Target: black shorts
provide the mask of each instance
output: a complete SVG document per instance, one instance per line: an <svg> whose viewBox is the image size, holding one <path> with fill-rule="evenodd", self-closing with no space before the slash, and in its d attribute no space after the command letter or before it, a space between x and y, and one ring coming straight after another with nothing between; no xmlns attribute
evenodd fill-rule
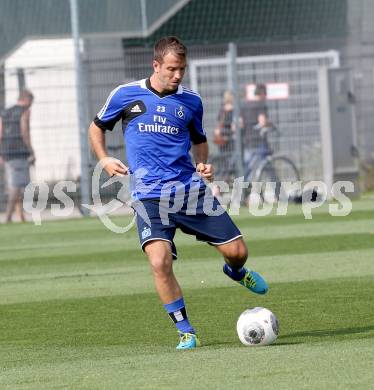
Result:
<svg viewBox="0 0 374 390"><path fill-rule="evenodd" d="M217 200L211 193L210 188L202 189L195 195L187 194L178 203L174 198L165 202L159 199L150 199L134 202L133 207L137 214L137 227L140 241L143 251L145 243L155 240L161 240L168 241L171 246L173 258L177 259L177 253L175 245L173 241L177 227L187 234L194 235L197 240L206 242L212 245L221 245L234 240L242 236L239 230L230 217ZM175 212L170 210L174 208Z"/></svg>

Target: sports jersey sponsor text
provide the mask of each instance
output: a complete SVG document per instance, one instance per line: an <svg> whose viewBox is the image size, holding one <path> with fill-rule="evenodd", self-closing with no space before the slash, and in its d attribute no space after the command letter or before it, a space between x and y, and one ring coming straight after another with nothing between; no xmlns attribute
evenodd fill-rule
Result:
<svg viewBox="0 0 374 390"><path fill-rule="evenodd" d="M150 124L142 123L138 123L138 130L141 132L145 132L164 133L168 134L177 135L179 132L179 128L174 126L167 125L163 125L158 123Z"/></svg>

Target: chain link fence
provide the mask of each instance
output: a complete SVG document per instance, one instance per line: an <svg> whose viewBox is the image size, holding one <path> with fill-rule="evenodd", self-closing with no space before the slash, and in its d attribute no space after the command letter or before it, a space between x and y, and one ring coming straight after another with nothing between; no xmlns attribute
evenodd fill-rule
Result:
<svg viewBox="0 0 374 390"><path fill-rule="evenodd" d="M267 100L269 116L276 125L280 134L278 145L279 151L294 161L303 180L322 179L322 166L317 71L320 66L347 66L352 69L359 157L361 170L361 185L363 190L373 190L374 143L373 130L374 76L374 41L368 31L372 27L362 24L358 29L357 20L365 20L374 14L374 8L366 1L359 2L347 1L345 10L348 21L347 35L336 38L330 36L325 39L312 36L293 40L286 33L281 41L271 41L276 37L256 43L247 38L237 41L238 57L237 62L238 92L241 102L246 102L255 83L276 84L281 89L283 84L287 84L288 97ZM8 53L2 63L0 85L1 109L15 105L20 88L26 87L32 91L35 97L30 119L31 139L37 160L31 167L31 179L36 182L45 182L50 186L49 201L53 198L52 188L57 181L70 180L76 183L79 193L80 169L80 155L76 87L73 44L70 39L29 39ZM113 88L120 84L147 77L151 74L152 54L151 41L155 36L143 41L139 37L137 42L121 38L119 33L116 37L86 37L82 39L85 106L78 108L84 111L87 127ZM186 39L189 47L189 67L185 77L184 84L198 91L202 96L205 109L204 119L212 156L218 155L221 149L214 141L214 132L217 126L219 113L225 91L229 88L227 62L228 41L207 40L198 44L199 36L194 34L195 24L185 22L181 38L194 36L195 41L191 38ZM110 154L127 161L119 124L115 131L109 133L107 143ZM0 165L0 211L4 210L7 198L5 171ZM186 2L180 12L186 12L188 6L197 6L195 1ZM157 32L168 34L166 22ZM97 161L90 155L90 171ZM199 9L199 13L213 10L207 6ZM102 192L110 198L111 187ZM237 16L237 9L232 5L232 13ZM177 20L178 13L168 20ZM216 26L217 20L211 20L212 26ZM79 205L79 195L76 195L76 204ZM194 15L190 8L190 18L194 19Z"/></svg>

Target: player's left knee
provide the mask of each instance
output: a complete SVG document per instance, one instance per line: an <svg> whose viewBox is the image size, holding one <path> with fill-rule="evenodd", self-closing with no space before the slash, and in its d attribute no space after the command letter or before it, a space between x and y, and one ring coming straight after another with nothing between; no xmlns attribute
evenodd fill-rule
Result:
<svg viewBox="0 0 374 390"><path fill-rule="evenodd" d="M237 264L238 265L244 265L248 257L248 250L246 245L243 240L237 240L232 243L233 244L231 248L230 253L227 254L226 258L233 263Z"/></svg>
<svg viewBox="0 0 374 390"><path fill-rule="evenodd" d="M248 257L248 253L247 250L243 249L239 249L235 257L234 258L235 262L239 265L244 265Z"/></svg>

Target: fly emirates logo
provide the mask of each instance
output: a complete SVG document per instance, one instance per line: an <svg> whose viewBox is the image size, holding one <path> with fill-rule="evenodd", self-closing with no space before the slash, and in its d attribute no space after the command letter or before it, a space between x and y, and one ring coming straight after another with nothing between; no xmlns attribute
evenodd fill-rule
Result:
<svg viewBox="0 0 374 390"><path fill-rule="evenodd" d="M138 128L139 132L145 132L164 133L168 134L177 135L179 132L179 127L171 126L166 124L166 119L168 118L158 115L153 115L153 123L149 124L149 123L138 122Z"/></svg>

